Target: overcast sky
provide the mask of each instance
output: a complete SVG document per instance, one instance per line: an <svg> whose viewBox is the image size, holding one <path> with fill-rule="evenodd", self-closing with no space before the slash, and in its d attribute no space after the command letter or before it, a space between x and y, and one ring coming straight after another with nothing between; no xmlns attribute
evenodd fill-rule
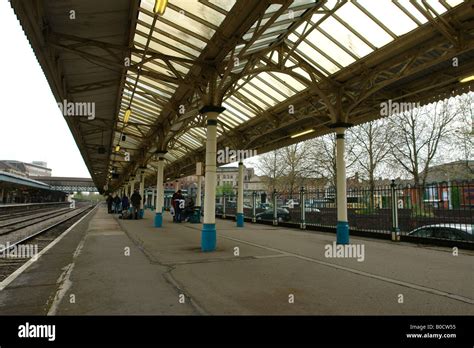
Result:
<svg viewBox="0 0 474 348"><path fill-rule="evenodd" d="M15 15L8 1L0 1L0 41L3 48L7 48L8 52L3 51L0 55L0 66L2 66L2 76L0 86L1 109L0 116L0 159L16 160L30 162L35 160L46 161L54 176L90 177L89 173L65 120L58 107L43 72Z"/></svg>

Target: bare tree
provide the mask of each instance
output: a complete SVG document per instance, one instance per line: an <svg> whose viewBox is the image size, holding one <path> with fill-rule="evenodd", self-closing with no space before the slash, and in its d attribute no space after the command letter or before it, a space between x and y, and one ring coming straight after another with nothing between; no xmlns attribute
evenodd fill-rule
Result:
<svg viewBox="0 0 474 348"><path fill-rule="evenodd" d="M466 162L467 169L471 170L471 166L469 166L469 160L471 160L474 154L474 93L471 92L457 98L458 103L459 117L456 123L453 142L455 146L453 150L460 153L460 158Z"/></svg>
<svg viewBox="0 0 474 348"><path fill-rule="evenodd" d="M379 120L370 122L348 129L351 135L352 145L350 150L356 162L358 170L362 177L366 178L369 182L370 196L370 208L374 208L375 178L379 170L387 160L391 152L390 144L392 140L393 133L389 127L387 119L381 119Z"/></svg>
<svg viewBox="0 0 474 348"><path fill-rule="evenodd" d="M414 108L399 114L389 117L389 127L394 134L390 141L391 147L391 156L393 161L399 165L412 176L416 185L425 186L428 170L434 159L440 146L454 130L450 127L458 112L458 108L452 107L453 100L444 100L433 104L418 108Z"/></svg>
<svg viewBox="0 0 474 348"><path fill-rule="evenodd" d="M256 166L257 170L264 176L264 181L268 188L271 192L279 188L281 180L285 169L281 162L282 162L282 149L278 149L264 154L259 157Z"/></svg>
<svg viewBox="0 0 474 348"><path fill-rule="evenodd" d="M284 177L283 185L289 196L293 198L294 193L298 191L298 187L303 185L310 165L306 158L308 153L308 147L306 143L302 142L284 148L282 152L282 161Z"/></svg>
<svg viewBox="0 0 474 348"><path fill-rule="evenodd" d="M307 171L310 175L327 179L334 189L336 186L336 176L337 172L336 159L336 139L335 134L328 134L308 141L309 150L307 158L310 162ZM352 147L353 145L350 133L346 132L346 170L352 170L356 161L353 154Z"/></svg>

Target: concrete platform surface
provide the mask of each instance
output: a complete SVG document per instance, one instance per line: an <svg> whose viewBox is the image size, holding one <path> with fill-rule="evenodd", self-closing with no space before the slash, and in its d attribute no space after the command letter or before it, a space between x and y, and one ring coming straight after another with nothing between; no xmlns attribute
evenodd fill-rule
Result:
<svg viewBox="0 0 474 348"><path fill-rule="evenodd" d="M327 250L333 243L336 235L247 223L244 228L235 228L235 222L228 220L217 220L218 244L216 252L203 253L200 249L201 224L174 224L166 212L164 219L164 228L153 228L154 212L146 211L144 220L120 220L106 212L104 207L100 207L0 293L0 314L154 314L175 315L202 314L351 315L373 315L425 314L429 315L474 314L474 285L472 281L474 253L460 250L456 257L450 248L431 247L362 238L351 238L351 244L358 245L363 254L356 258L328 257Z"/></svg>

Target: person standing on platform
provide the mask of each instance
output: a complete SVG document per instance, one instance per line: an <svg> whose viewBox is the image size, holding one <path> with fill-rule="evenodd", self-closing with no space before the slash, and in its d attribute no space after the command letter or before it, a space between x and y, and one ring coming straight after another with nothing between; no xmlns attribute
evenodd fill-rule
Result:
<svg viewBox="0 0 474 348"><path fill-rule="evenodd" d="M113 197L110 195L112 194L109 194L106 200L107 205L108 209L108 212L109 214L113 212L112 211Z"/></svg>
<svg viewBox="0 0 474 348"><path fill-rule="evenodd" d="M185 203L184 198L181 192L181 190L178 190L175 199L175 212L176 222L180 223L182 220L182 215L185 207Z"/></svg>
<svg viewBox="0 0 474 348"><path fill-rule="evenodd" d="M171 214L173 217L173 222L176 222L176 212L175 201L178 193L176 192L174 192L171 199L171 206L172 210Z"/></svg>
<svg viewBox="0 0 474 348"><path fill-rule="evenodd" d="M124 218L128 216L128 210L130 206L129 200L126 194L124 194L122 198L121 204L122 206L122 218Z"/></svg>
<svg viewBox="0 0 474 348"><path fill-rule="evenodd" d="M115 209L114 213L119 214L121 211L121 200L118 194L117 194L114 199Z"/></svg>
<svg viewBox="0 0 474 348"><path fill-rule="evenodd" d="M135 190L131 197L132 210L134 219L138 219L140 208L140 203L142 198L138 191L139 190Z"/></svg>

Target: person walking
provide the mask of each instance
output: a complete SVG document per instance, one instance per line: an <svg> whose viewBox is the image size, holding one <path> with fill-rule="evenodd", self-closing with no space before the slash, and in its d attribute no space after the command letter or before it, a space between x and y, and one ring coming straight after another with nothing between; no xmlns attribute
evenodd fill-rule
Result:
<svg viewBox="0 0 474 348"><path fill-rule="evenodd" d="M139 190L135 190L130 199L131 200L132 208L133 219L138 219L140 208L140 203L142 198L138 191Z"/></svg>

